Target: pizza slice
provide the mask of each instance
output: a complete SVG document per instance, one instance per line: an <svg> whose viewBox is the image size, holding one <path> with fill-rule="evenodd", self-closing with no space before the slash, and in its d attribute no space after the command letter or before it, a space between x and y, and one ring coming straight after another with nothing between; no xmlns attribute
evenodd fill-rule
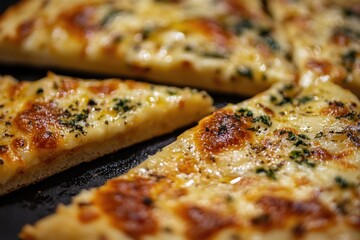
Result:
<svg viewBox="0 0 360 240"><path fill-rule="evenodd" d="M49 1L37 0L22 1L5 12L0 20L0 61L6 63L20 63L43 66L54 66L62 68L146 78L157 82L202 88L220 92L226 92L252 95L268 88L275 82L292 81L296 76L293 65L287 59L287 45L280 38L277 30L272 27L272 22L264 10L260 0L225 0L221 1L205 0L201 1L191 0L170 1L144 0L133 1L81 0L68 1L56 0Z"/></svg>
<svg viewBox="0 0 360 240"><path fill-rule="evenodd" d="M198 120L212 110L212 100L206 93L188 89L182 89L171 87L159 86L127 80L110 79L102 81L78 79L64 76L59 76L51 73L46 77L34 82L20 82L10 77L0 77L0 195L14 190L81 163L86 162L128 146L174 130Z"/></svg>
<svg viewBox="0 0 360 240"><path fill-rule="evenodd" d="M198 125L179 136L177 140L127 173L107 182L104 186L80 193L69 206L60 206L54 214L32 225L25 226L19 236L24 239L221 239L360 239L360 136L359 132L360 112L360 102L354 95L331 82L318 82L315 87L302 88L291 84L277 84L268 91L237 105L230 105L201 120Z"/></svg>
<svg viewBox="0 0 360 240"><path fill-rule="evenodd" d="M343 1L337 0L324 0L316 1L306 0L300 1L276 0L269 3L271 11L278 24L282 26L282 29L292 45L293 60L300 72L300 80L303 84L308 85L317 80L324 81L333 81L351 90L359 96L360 94L360 3L356 0Z"/></svg>

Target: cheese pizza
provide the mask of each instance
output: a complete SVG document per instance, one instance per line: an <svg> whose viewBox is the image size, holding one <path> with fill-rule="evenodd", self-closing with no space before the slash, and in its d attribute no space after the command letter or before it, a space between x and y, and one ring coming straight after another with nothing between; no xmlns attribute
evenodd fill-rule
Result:
<svg viewBox="0 0 360 240"><path fill-rule="evenodd" d="M314 87L302 88L293 84L277 84L268 91L242 103L225 107L200 121L198 125L179 136L178 140L127 173L107 182L104 186L80 193L69 206L60 206L55 213L31 226L26 225L19 236L23 239L108 239L313 239L360 239L360 136L359 132L360 102L354 95L331 82L317 82Z"/></svg>
<svg viewBox="0 0 360 240"><path fill-rule="evenodd" d="M305 85L310 85L314 81L318 80L323 81L333 81L345 87L350 89L359 96L360 94L360 2L357 0L321 0L317 1L307 0L298 1L280 0L270 1L269 6L273 15L284 34L288 39L292 47L293 60L300 72L300 82Z"/></svg>
<svg viewBox="0 0 360 240"><path fill-rule="evenodd" d="M0 18L0 61L7 63L22 63L43 66L50 66L94 72L140 77L163 83L196 87L221 92L239 93L245 95L252 95L266 89L276 82L294 81L297 75L294 66L288 59L288 44L273 25L260 0L224 0L220 1L206 0L120 0L116 1L100 0L24 0L11 8Z"/></svg>
<svg viewBox="0 0 360 240"><path fill-rule="evenodd" d="M198 120L212 110L212 99L204 92L187 89L159 86L127 80L110 79L101 81L77 79L50 73L47 77L34 82L20 82L10 77L0 77L0 195L37 181L82 162L86 162L144 140L169 132Z"/></svg>

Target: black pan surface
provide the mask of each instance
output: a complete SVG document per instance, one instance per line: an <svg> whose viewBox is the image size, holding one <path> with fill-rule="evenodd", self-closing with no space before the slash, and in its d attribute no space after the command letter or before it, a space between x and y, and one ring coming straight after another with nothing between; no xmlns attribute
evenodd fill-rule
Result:
<svg viewBox="0 0 360 240"><path fill-rule="evenodd" d="M188 128L183 128L166 135L144 142L98 159L90 163L85 163L36 183L4 196L0 197L0 240L17 239L17 235L23 225L33 223L41 218L54 212L58 204L68 204L73 196L77 194L83 189L87 189L101 185L107 180L122 174L143 161L150 155L154 154L162 148L175 140L177 136ZM20 80L34 80L45 76L47 71L52 71L59 74L88 78L104 78L107 76L92 74L88 74L73 72L50 68L35 68L20 66L8 66L0 64L0 75L12 75ZM244 100L244 98L231 95L227 95L211 94L215 101L215 105L219 107L223 106L227 103L235 103ZM0 0L0 12L2 12L9 6L17 2L17 0Z"/></svg>

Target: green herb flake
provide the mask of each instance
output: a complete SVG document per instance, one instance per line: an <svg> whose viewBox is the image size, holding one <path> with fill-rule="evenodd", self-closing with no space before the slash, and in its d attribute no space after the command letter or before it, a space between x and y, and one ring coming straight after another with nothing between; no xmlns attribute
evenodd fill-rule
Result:
<svg viewBox="0 0 360 240"><path fill-rule="evenodd" d="M253 122L255 123L256 122L260 122L264 124L269 127L272 125L272 122L269 116L265 115L260 115L262 116L259 116L255 118L254 118Z"/></svg>
<svg viewBox="0 0 360 240"><path fill-rule="evenodd" d="M38 88L36 92L37 95L39 95L43 93L44 93L44 92L43 88Z"/></svg>
<svg viewBox="0 0 360 240"><path fill-rule="evenodd" d="M258 167L260 168L256 168L255 172L258 174L264 173L268 178L275 180L277 179L276 177L276 173L279 169L272 168L266 169L263 167Z"/></svg>
<svg viewBox="0 0 360 240"><path fill-rule="evenodd" d="M235 34L236 35L238 36L242 34L245 30L254 28L254 26L253 22L247 19L242 19L244 20L239 21L234 25L233 30Z"/></svg>
<svg viewBox="0 0 360 240"><path fill-rule="evenodd" d="M100 25L103 26L104 26L110 23L116 16L122 12L121 10L113 9L110 11L105 15L101 21Z"/></svg>
<svg viewBox="0 0 360 240"><path fill-rule="evenodd" d="M299 150L295 150L291 151L290 156L289 154L290 159L294 160L296 163L301 165L304 164L308 166L309 167L313 168L317 165L314 163L309 161L308 157L310 156L310 151L307 149L303 149Z"/></svg>
<svg viewBox="0 0 360 240"><path fill-rule="evenodd" d="M253 77L253 73L252 71L249 67L241 66L242 67L238 67L236 71L237 71L237 74L241 76L252 80L254 76Z"/></svg>
<svg viewBox="0 0 360 240"><path fill-rule="evenodd" d="M320 132L316 134L315 139L322 138L324 135L324 133L322 132Z"/></svg>
<svg viewBox="0 0 360 240"><path fill-rule="evenodd" d="M297 98L298 103L301 104L305 104L315 99L314 98L313 96L304 96L300 98Z"/></svg>
<svg viewBox="0 0 360 240"><path fill-rule="evenodd" d="M135 106L130 99L126 98L116 98L112 100L116 103L115 104L112 109L120 113L125 113L135 108Z"/></svg>
<svg viewBox="0 0 360 240"><path fill-rule="evenodd" d="M240 109L236 112L239 112L241 116L246 117L251 117L253 116L253 112L251 110L243 108Z"/></svg>
<svg viewBox="0 0 360 240"><path fill-rule="evenodd" d="M86 133L84 126L85 128L88 124L87 125L87 120L89 116L90 111L87 109L83 109L81 113L78 113L72 114L68 111L66 110L63 118L59 119L59 124L71 129L70 132L76 132L76 135L74 136L78 137L79 134L86 135L87 131Z"/></svg>
<svg viewBox="0 0 360 240"><path fill-rule="evenodd" d="M228 54L217 51L206 51L208 52L204 52L200 55L207 58L225 59L226 59Z"/></svg>
<svg viewBox="0 0 360 240"><path fill-rule="evenodd" d="M347 180L342 177L338 176L335 177L335 182L341 189L345 189L354 187L355 185L353 183L349 183Z"/></svg>

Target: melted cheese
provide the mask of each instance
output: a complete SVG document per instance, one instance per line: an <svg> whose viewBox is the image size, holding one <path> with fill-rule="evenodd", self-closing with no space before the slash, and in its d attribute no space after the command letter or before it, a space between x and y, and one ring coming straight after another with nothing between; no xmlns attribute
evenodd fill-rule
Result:
<svg viewBox="0 0 360 240"><path fill-rule="evenodd" d="M175 142L124 175L109 181L102 187L81 193L70 206L60 206L55 214L40 221L33 226L26 226L20 236L25 239L220 239L358 239L360 235L360 150L359 126L360 102L355 96L330 82L317 83L315 87L303 88L290 84L273 86L270 90L240 104L228 106L201 120L196 127L179 136Z"/></svg>
<svg viewBox="0 0 360 240"><path fill-rule="evenodd" d="M280 0L271 2L272 11L277 22L283 26L282 30L285 31L289 41L292 45L294 62L300 68L300 82L307 86L311 85L315 80L326 81L333 81L351 90L358 95L360 91L360 34L359 10L360 6L358 1L284 1Z"/></svg>
<svg viewBox="0 0 360 240"><path fill-rule="evenodd" d="M232 92L250 95L265 89L275 82L295 80L294 67L285 57L286 49L277 38L277 30L272 28L270 19L264 12L260 1L236 1L232 0L220 1L205 0L200 2L192 0L170 1L141 0L137 1L118 1L78 0L64 3L60 0L45 1L37 0L33 1L25 1L7 11L0 22L0 48L2 61L18 61L32 64L53 65L61 67L135 76L143 76L155 81L205 88L219 91Z"/></svg>
<svg viewBox="0 0 360 240"><path fill-rule="evenodd" d="M0 187L6 189L9 182L18 179L24 178L31 173L30 169L38 166L56 164L57 158L72 152L81 151L82 147L95 143L101 143L117 138L124 138L118 142L124 141L124 147L130 144L131 137L137 138L136 142L158 135L160 132L173 130L177 127L191 123L211 111L211 101L206 93L185 89L158 86L130 81L123 81L112 79L102 81L90 80L83 80L50 74L46 77L36 82L19 82L9 77L1 77L0 89ZM84 153L85 159L82 161L88 161L97 157L105 149L99 149L92 153ZM147 127L141 135L137 136L136 129L140 129ZM180 119L180 121L167 122L172 117ZM117 146L117 143L109 142L109 147ZM152 122L157 122L152 126L148 124Z"/></svg>

